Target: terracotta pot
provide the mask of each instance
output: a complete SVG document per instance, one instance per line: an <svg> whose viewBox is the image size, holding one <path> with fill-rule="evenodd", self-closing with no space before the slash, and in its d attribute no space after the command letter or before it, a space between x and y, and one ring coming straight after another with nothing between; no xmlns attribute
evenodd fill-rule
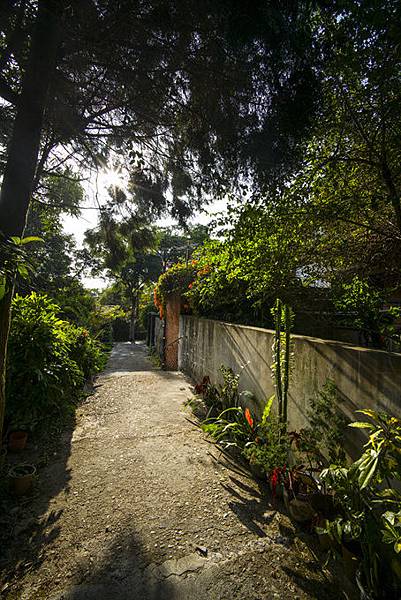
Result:
<svg viewBox="0 0 401 600"><path fill-rule="evenodd" d="M14 466L9 470L10 486L13 493L17 496L21 496L27 494L31 490L35 474L36 474L36 468L34 465L26 464Z"/></svg>
<svg viewBox="0 0 401 600"><path fill-rule="evenodd" d="M9 434L8 442L8 446L11 451L22 451L25 447L27 442L28 434L26 431L14 431Z"/></svg>
<svg viewBox="0 0 401 600"><path fill-rule="evenodd" d="M289 508L290 516L296 521L301 523L305 523L313 519L315 512L310 502L310 496L301 494L298 494L296 498L289 500Z"/></svg>

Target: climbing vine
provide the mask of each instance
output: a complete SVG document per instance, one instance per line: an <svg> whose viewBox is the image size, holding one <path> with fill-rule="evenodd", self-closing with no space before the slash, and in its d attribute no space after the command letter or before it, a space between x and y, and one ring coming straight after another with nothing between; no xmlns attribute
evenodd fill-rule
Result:
<svg viewBox="0 0 401 600"><path fill-rule="evenodd" d="M197 275L196 262L192 260L190 264L178 263L174 265L159 277L159 279L154 289L154 303L159 312L161 318L163 318L167 297L177 293L184 295L190 288Z"/></svg>

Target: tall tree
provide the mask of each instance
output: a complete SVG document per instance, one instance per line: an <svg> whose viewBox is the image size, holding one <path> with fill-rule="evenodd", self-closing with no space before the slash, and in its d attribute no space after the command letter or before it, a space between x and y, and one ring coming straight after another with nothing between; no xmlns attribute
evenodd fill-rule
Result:
<svg viewBox="0 0 401 600"><path fill-rule="evenodd" d="M39 4L27 66L22 81L21 91L18 99L16 113L7 158L0 195L0 218L1 234L6 238L13 236L23 236L35 172L37 163L45 109L50 85L54 72L59 41L59 23L60 3L55 0L42 0ZM10 280L6 293L0 301L0 440L1 438L5 404L5 370L7 345L10 322L10 312L14 285Z"/></svg>
<svg viewBox="0 0 401 600"><path fill-rule="evenodd" d="M41 175L58 169L71 155L83 164L103 165L111 147L117 146L131 158L136 167L134 185L146 192L147 201L169 209L182 218L187 216L191 205L201 202L202 190L225 192L232 182L241 187L245 177L253 176L261 188L268 172L272 181L295 166L297 156L295 143L308 128L315 105L317 77L309 62L315 51L312 31L316 23L311 17L312 3L306 0L292 4L279 0L253 2L244 14L242 1L230 0L221 2L184 0L143 1L77 0L67 3L56 0L22 0L18 4L5 1L5 18L1 26L0 94L8 104L0 106L6 122L0 128L4 146L4 175L0 199L0 229L5 238L23 234L32 188L39 184ZM0 307L0 381L4 381L4 370L12 290L12 284ZM0 399L0 425L4 407L4 388L1 384Z"/></svg>
<svg viewBox="0 0 401 600"><path fill-rule="evenodd" d="M92 270L96 274L105 273L107 277L122 287L130 305L130 341L134 342L138 307L139 295L142 287L149 282L156 281L162 270L162 261L155 251L156 238L153 230L139 219L132 217L127 221L118 222L109 214L102 214L100 225L97 229L86 232L86 244L94 260Z"/></svg>

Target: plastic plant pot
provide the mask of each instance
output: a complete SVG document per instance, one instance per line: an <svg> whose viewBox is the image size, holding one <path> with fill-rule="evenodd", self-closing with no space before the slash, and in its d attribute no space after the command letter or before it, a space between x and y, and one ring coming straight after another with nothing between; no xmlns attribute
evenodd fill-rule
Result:
<svg viewBox="0 0 401 600"><path fill-rule="evenodd" d="M34 478L36 474L36 466L29 464L21 464L13 467L9 470L9 474L11 491L17 496L21 496L26 494L31 491L33 483Z"/></svg>

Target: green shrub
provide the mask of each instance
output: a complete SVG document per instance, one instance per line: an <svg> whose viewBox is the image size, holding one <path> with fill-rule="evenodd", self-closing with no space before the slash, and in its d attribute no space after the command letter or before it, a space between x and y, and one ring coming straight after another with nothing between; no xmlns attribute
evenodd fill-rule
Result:
<svg viewBox="0 0 401 600"><path fill-rule="evenodd" d="M216 417L209 418L203 421L201 425L201 429L208 434L219 444L224 448L235 447L242 449L245 445L254 435L253 428L248 419L246 411L241 407L231 407L225 409Z"/></svg>
<svg viewBox="0 0 401 600"><path fill-rule="evenodd" d="M79 368L82 372L85 380L101 370L105 366L106 356L101 343L91 337L89 333L85 328L77 327L66 322L65 329L70 358L75 361Z"/></svg>
<svg viewBox="0 0 401 600"><path fill-rule="evenodd" d="M263 423L258 424L257 431L257 436L255 440L247 444L243 451L243 455L251 464L258 467L269 476L275 469L288 465L289 441L284 426L274 415L270 415Z"/></svg>
<svg viewBox="0 0 401 600"><path fill-rule="evenodd" d="M58 316L60 309L45 295L32 293L27 297L16 296L13 302L13 309L8 351L8 360L6 388L7 400L7 418L11 426L34 430L57 418L62 417L70 411L80 395L85 379L103 367L105 359L101 344L91 339L87 330L62 320Z"/></svg>

